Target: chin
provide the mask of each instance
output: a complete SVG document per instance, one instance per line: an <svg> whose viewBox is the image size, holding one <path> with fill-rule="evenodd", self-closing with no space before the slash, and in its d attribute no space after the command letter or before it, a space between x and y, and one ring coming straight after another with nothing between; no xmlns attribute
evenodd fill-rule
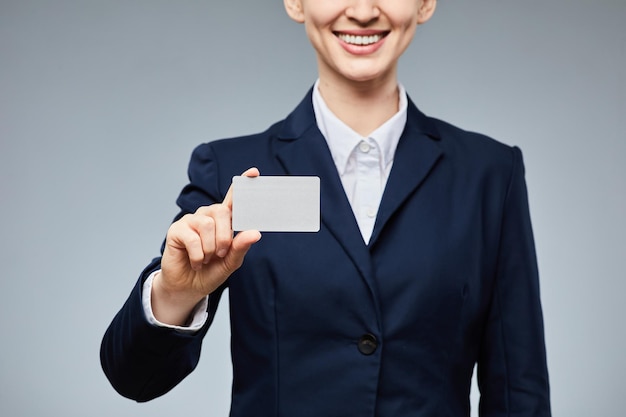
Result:
<svg viewBox="0 0 626 417"><path fill-rule="evenodd" d="M348 73L343 73L343 77L353 82L362 83L369 83L379 81L383 81L389 79L391 74L390 72L377 71L373 71L370 69L366 71L352 71Z"/></svg>

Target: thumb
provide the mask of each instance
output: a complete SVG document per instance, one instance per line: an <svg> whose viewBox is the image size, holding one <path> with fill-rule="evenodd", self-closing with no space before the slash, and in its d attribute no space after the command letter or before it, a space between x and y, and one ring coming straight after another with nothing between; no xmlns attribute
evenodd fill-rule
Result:
<svg viewBox="0 0 626 417"><path fill-rule="evenodd" d="M241 266L246 255L251 246L261 239L261 232L254 230L250 230L244 231L238 233L233 240L231 247L224 259L224 263L230 275L233 272Z"/></svg>

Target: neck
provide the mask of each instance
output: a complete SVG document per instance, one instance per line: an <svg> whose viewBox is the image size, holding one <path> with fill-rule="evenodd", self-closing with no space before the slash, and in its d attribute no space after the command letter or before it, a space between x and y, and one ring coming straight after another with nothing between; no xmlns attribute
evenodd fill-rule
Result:
<svg viewBox="0 0 626 417"><path fill-rule="evenodd" d="M395 73L390 79L364 82L352 82L348 83L344 80L337 82L329 78L320 76L319 90L326 104L335 115L361 136L367 136L387 121L398 111L399 93Z"/></svg>

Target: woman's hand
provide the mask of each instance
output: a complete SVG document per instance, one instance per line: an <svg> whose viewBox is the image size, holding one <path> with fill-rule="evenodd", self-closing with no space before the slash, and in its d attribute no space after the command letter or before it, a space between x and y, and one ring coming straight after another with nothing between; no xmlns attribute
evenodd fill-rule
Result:
<svg viewBox="0 0 626 417"><path fill-rule="evenodd" d="M240 267L249 248L261 238L259 231L241 231L233 238L231 217L232 213L232 185L223 202L199 208L195 213L186 215L171 225L168 231L161 266L161 271L155 275L152 288L152 307L155 318L161 322L173 325L183 325L199 301L219 287L234 271ZM241 175L255 178L260 175L258 169L250 168Z"/></svg>

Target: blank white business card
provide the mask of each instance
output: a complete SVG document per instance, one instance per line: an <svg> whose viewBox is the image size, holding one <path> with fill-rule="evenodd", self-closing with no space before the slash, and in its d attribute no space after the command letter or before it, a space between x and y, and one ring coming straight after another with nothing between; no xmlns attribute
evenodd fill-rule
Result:
<svg viewBox="0 0 626 417"><path fill-rule="evenodd" d="M318 232L320 228L320 178L315 176L261 176L255 177L235 176L232 182L232 225L234 231L251 230L257 230L263 232Z"/></svg>

